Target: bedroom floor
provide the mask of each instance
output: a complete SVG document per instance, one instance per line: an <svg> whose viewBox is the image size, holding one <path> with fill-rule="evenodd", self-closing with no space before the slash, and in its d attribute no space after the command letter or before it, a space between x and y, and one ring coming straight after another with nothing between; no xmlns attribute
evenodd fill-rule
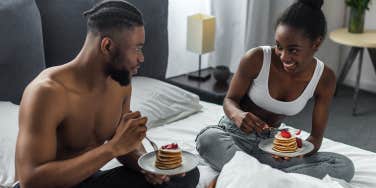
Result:
<svg viewBox="0 0 376 188"><path fill-rule="evenodd" d="M328 124L325 134L325 137L350 145L374 152L376 152L376 95L365 91L360 91L358 98L357 116L352 116L353 96L353 88L345 86L340 86L337 94L332 103ZM311 131L311 116L313 105L312 101L310 101L305 109L299 114L297 116L286 119L286 123L291 125L297 128L301 128L307 131Z"/></svg>

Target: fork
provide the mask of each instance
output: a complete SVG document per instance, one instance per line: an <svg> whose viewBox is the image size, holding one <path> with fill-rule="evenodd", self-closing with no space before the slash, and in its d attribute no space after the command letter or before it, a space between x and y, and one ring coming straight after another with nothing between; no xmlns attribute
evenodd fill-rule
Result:
<svg viewBox="0 0 376 188"><path fill-rule="evenodd" d="M146 136L145 137L149 142L152 146L155 152L159 151L158 150L158 146L151 140Z"/></svg>
<svg viewBox="0 0 376 188"><path fill-rule="evenodd" d="M290 130L290 129L286 127L287 128L277 128L271 127L267 129L269 130L268 131L272 132L273 131L277 131ZM300 135L301 133L301 129L292 129L293 132L291 132L297 135Z"/></svg>
<svg viewBox="0 0 376 188"><path fill-rule="evenodd" d="M271 131L279 131L288 130L288 128L280 128L270 127L266 130Z"/></svg>

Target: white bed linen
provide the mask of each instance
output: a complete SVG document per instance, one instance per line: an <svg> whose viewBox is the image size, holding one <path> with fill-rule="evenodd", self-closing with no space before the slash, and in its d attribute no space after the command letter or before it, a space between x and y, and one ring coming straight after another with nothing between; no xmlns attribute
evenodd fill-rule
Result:
<svg viewBox="0 0 376 188"><path fill-rule="evenodd" d="M147 134L152 139L159 145L166 144L176 140L183 148L197 154L194 140L199 131L206 126L216 124L223 114L222 106L200 101L203 106L203 110L184 119L162 126L150 129ZM346 155L354 162L355 168L355 175L350 184L355 188L376 188L376 153L371 152L341 143L333 141L325 138L320 151L330 151ZM201 174L199 184L197 187L201 188L206 187L209 183L218 173L213 170L204 163L200 163L199 169ZM3 121L0 122L8 122L6 118L16 119L15 115L18 110L15 106L9 104L9 111L4 111L1 117ZM0 147L0 152L11 152L7 158L10 159L14 159L14 145L2 143L2 147ZM0 124L3 128L0 135L10 135L17 131L17 127L13 126L6 128L4 124ZM8 180L13 176L14 178L14 166L10 160L7 166L10 173L1 175ZM119 164L114 160L113 160L106 165L101 169L109 169ZM148 151L152 150L150 145L144 141L144 145ZM0 164L0 167L3 171L5 167ZM307 136L307 133L303 132L303 136ZM11 116L8 112L12 111ZM4 159L6 158L1 158L0 161ZM0 187L5 186L0 184ZM0 155L3 157L6 155Z"/></svg>
<svg viewBox="0 0 376 188"><path fill-rule="evenodd" d="M216 188L236 188L243 187L272 188L280 187L297 188L341 188L345 188L340 183L335 181L328 175L321 180L313 177L301 174L293 173L286 173L282 171L261 163L255 158L249 155L242 151L238 151L232 159L225 165L220 173L216 186Z"/></svg>
<svg viewBox="0 0 376 188"><path fill-rule="evenodd" d="M14 164L15 158L14 159L15 153L15 146L18 129L18 106L11 103L7 102L0 101L0 187L4 186L11 186L14 180L15 172L15 168Z"/></svg>
<svg viewBox="0 0 376 188"><path fill-rule="evenodd" d="M199 131L206 126L209 125L217 124L220 118L224 114L222 107L218 105L201 101L203 108L201 112L192 115L184 119L162 126L148 130L147 135L160 146L175 141L179 143L183 148L193 153L197 154L194 141ZM328 139L324 139L320 151L327 151L339 153L349 157L353 162L355 166L355 175L353 179L350 183L351 187L356 188L376 188L376 153L375 153ZM219 174L206 165L202 160L198 168L199 168L201 174L198 188L203 188L207 186L214 177ZM118 162L112 161L102 169L107 169L115 166ZM152 151L151 145L144 141L143 143L148 151ZM306 138L309 133L302 131L302 138Z"/></svg>
<svg viewBox="0 0 376 188"><path fill-rule="evenodd" d="M160 126L168 123L173 122L188 116L202 109L202 107L199 103L199 96L195 94L170 84L162 81L151 78L138 76L132 78L132 89L131 110L135 110L140 111L143 115L148 117L147 127L150 128Z"/></svg>

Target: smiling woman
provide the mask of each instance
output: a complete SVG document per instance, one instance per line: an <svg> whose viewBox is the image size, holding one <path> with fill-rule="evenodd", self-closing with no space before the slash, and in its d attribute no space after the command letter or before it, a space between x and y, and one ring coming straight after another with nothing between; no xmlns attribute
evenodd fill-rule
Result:
<svg viewBox="0 0 376 188"><path fill-rule="evenodd" d="M228 162L237 151L244 151L256 158L261 162L284 171L305 174L319 178L323 178L327 174L334 177L350 181L354 174L354 165L347 157L334 153L327 153L317 152L321 145L328 117L328 112L335 88L335 76L332 70L328 67L314 55L320 46L326 34L326 21L321 8L324 0L299 0L288 8L277 21L275 33L276 47L264 46L253 48L245 54L232 80L226 97L224 101L224 110L226 115L221 120L218 126L205 128L197 137L197 148L201 156L207 160L215 170L221 170L224 164ZM311 142L315 149L306 155L304 159L296 158L281 163L272 158L270 153L263 152L257 147L261 140L275 137L268 131L272 127L278 127L285 117L298 114L305 106L307 101L313 97L315 101L312 117L312 132L306 141Z"/></svg>

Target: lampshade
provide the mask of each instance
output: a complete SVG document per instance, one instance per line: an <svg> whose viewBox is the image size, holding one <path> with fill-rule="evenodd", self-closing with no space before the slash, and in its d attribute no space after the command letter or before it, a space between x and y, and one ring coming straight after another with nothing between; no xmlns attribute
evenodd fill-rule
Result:
<svg viewBox="0 0 376 188"><path fill-rule="evenodd" d="M189 16L188 15L187 34L187 48L188 50L199 54L203 54L214 50L215 38L215 18L216 17L199 13Z"/></svg>

